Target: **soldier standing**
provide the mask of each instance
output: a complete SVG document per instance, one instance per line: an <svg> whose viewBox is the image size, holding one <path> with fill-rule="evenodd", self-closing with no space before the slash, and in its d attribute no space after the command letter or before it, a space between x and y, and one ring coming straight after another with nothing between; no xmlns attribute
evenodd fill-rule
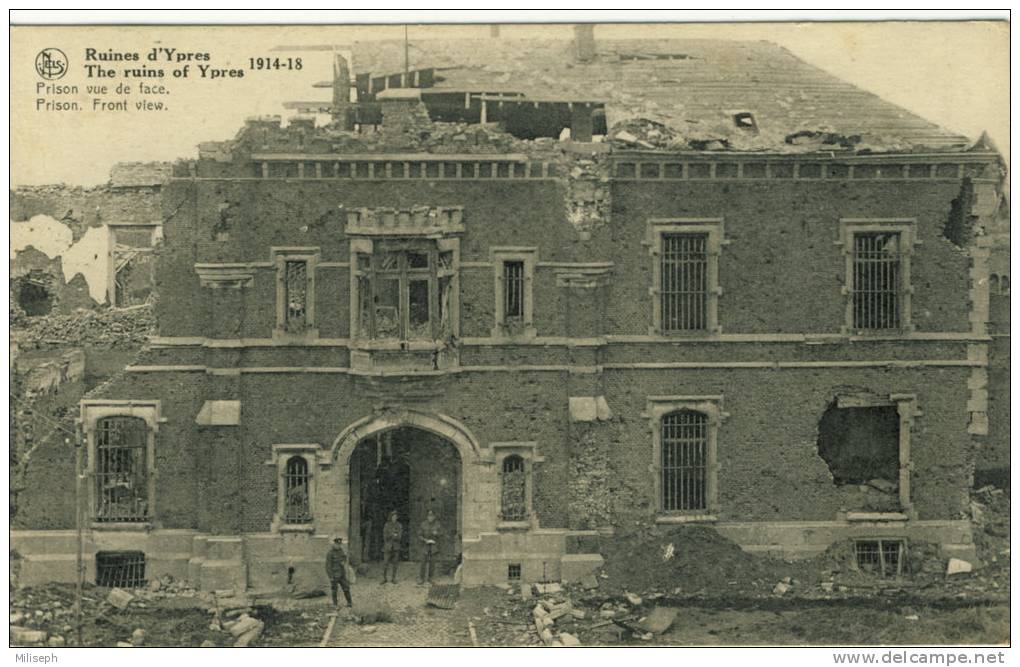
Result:
<svg viewBox="0 0 1020 667"><path fill-rule="evenodd" d="M352 601L347 571L348 557L343 548L343 540L340 536L334 539L333 545L326 558L326 573L330 580L330 590L334 607L338 607L337 586L342 589L348 608L352 608Z"/></svg>
<svg viewBox="0 0 1020 667"><path fill-rule="evenodd" d="M390 583L397 584L396 576L404 530L402 525L399 521L398 512L393 509L383 527L384 576L381 584L387 583L387 575L392 564L392 574L390 578Z"/></svg>
<svg viewBox="0 0 1020 667"><path fill-rule="evenodd" d="M419 537L425 548L425 553L421 565L418 583L422 584L426 582L431 583L433 575L434 565L433 561L438 550L438 544L441 533L441 528L434 512L431 509L427 511L426 519L422 524L419 530Z"/></svg>

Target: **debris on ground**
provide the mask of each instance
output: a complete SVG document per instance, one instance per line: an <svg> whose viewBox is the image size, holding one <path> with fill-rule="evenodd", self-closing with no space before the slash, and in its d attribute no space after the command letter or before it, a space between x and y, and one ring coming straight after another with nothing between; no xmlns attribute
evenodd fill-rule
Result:
<svg viewBox="0 0 1020 667"><path fill-rule="evenodd" d="M426 601L426 605L444 609L454 609L460 594L460 586L457 584L431 584Z"/></svg>
<svg viewBox="0 0 1020 667"><path fill-rule="evenodd" d="M107 603L116 608L122 610L127 608L130 603L135 597L128 592L118 588L114 588L109 594L106 599Z"/></svg>
<svg viewBox="0 0 1020 667"><path fill-rule="evenodd" d="M972 572L973 568L971 563L962 559L956 558L950 558L947 565L946 575L949 576L959 574Z"/></svg>

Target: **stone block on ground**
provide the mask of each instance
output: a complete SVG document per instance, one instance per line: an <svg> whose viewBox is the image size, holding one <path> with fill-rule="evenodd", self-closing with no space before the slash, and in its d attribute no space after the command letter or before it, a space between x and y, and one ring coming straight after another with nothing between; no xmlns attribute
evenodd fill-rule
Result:
<svg viewBox="0 0 1020 667"><path fill-rule="evenodd" d="M950 558L947 565L946 575L949 576L957 574L968 573L973 570L973 566L971 562L956 558Z"/></svg>
<svg viewBox="0 0 1020 667"><path fill-rule="evenodd" d="M578 647L582 645L579 639L574 635L570 633L561 633L558 638L564 647Z"/></svg>
<svg viewBox="0 0 1020 667"><path fill-rule="evenodd" d="M132 594L122 589L114 588L107 596L106 601L111 605L118 609L126 609L127 607L134 598Z"/></svg>
<svg viewBox="0 0 1020 667"><path fill-rule="evenodd" d="M246 615L242 615L238 620L238 621L230 625L228 629L231 635L235 637L239 637L247 632L260 625L262 621Z"/></svg>
<svg viewBox="0 0 1020 667"><path fill-rule="evenodd" d="M47 635L46 631L34 630L24 627L14 626L10 626L10 641L12 645L19 645L38 644L46 641Z"/></svg>
<svg viewBox="0 0 1020 667"><path fill-rule="evenodd" d="M256 620L256 625L237 637L234 646L235 648L246 647L248 646L261 635L264 628L264 622Z"/></svg>

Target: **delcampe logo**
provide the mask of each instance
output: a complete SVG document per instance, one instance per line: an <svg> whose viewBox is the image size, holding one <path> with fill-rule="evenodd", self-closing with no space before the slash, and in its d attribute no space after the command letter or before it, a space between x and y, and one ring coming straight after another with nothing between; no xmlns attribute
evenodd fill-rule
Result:
<svg viewBox="0 0 1020 667"><path fill-rule="evenodd" d="M60 49L54 48L47 48L39 52L35 60L35 68L40 77L47 80L54 80L62 78L66 73L68 66L67 56Z"/></svg>

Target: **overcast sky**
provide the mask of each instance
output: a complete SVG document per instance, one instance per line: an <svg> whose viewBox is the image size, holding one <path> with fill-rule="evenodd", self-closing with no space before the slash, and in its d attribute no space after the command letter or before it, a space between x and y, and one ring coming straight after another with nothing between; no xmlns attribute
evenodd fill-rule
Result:
<svg viewBox="0 0 1020 667"><path fill-rule="evenodd" d="M195 156L198 142L232 138L249 115L282 113L281 101L321 97L329 91L312 91L310 83L331 78L328 56L307 53L301 72L248 72L244 79L200 79L194 62L188 79L163 78L171 94L162 97L169 110L157 113L92 111L87 85L120 83L86 78L82 66L86 49L148 52L154 45L211 53L213 67L247 67L249 57L269 55L268 49L279 44L337 44L359 39L403 38L403 26L337 27L328 26L207 28L175 27L15 27L11 35L11 181L13 185L55 183L90 185L107 181L110 165L122 161L170 160ZM595 37L718 38L775 41L803 59L949 129L976 139L985 130L1009 159L1009 25L1001 22L888 23L659 24L646 26L599 24ZM63 49L71 62L67 76L56 83L76 85L80 94L62 99L77 99L87 110L75 113L36 111L39 79L33 67L37 52L52 47ZM488 37L488 25L412 27L408 30L412 40L448 37ZM572 38L571 25L511 25L502 27L501 38L530 37Z"/></svg>

